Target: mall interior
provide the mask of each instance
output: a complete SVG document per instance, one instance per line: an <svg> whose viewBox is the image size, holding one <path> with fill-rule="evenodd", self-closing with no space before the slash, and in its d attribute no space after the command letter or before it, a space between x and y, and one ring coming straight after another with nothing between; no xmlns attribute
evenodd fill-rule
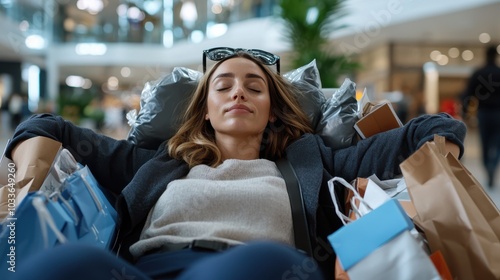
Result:
<svg viewBox="0 0 500 280"><path fill-rule="evenodd" d="M130 128L127 122L127 113L140 109L141 92L147 82L154 81L171 72L174 67L184 67L201 71L203 50L220 46L264 50L280 55L282 73L293 70L292 64L287 60L294 54L289 42L286 38L283 21L280 17L279 0L8 0L0 0L0 92L1 126L0 149L3 150L17 124L34 113L49 112L58 114L80 125L92 128L115 138L125 139ZM337 78L336 85L347 77L355 82L357 91L366 93L372 101L390 101L397 110L399 118L404 122L420 114L445 112L466 122L468 129L465 152L462 162L484 186L496 204L500 206L500 169L494 187L488 188L485 183L486 176L480 160L481 151L477 130L477 122L473 111L467 117L461 114L460 96L472 72L484 63L484 48L496 44L500 53L500 0L369 0L345 0L342 9L344 15L333 20L339 27L328 35L327 50L344 56L360 64L361 68ZM24 97L20 116L14 117L9 107L9 101L18 94ZM313 22L318 12L317 7L307 12Z"/></svg>

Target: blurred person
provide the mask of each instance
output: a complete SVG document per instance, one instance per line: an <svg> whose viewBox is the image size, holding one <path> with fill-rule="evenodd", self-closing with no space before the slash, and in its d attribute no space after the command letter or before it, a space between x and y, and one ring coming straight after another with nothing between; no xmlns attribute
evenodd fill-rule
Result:
<svg viewBox="0 0 500 280"><path fill-rule="evenodd" d="M29 99L27 95L23 95L23 103L21 111L21 121L23 121L30 117L32 113L32 112L30 108L29 107Z"/></svg>
<svg viewBox="0 0 500 280"><path fill-rule="evenodd" d="M487 173L488 182L487 183L490 188L494 187L495 175L500 159L500 67L495 63L498 55L497 46L492 45L487 48L485 53L486 61L485 65L476 70L469 79L467 86L462 97L462 114L466 119L473 101L477 103L477 118L482 150L482 161Z"/></svg>
<svg viewBox="0 0 500 280"><path fill-rule="evenodd" d="M15 92L10 96L8 104L8 108L11 118L11 130L15 130L17 126L21 123L23 116L23 112L24 100L22 96L18 93Z"/></svg>
<svg viewBox="0 0 500 280"><path fill-rule="evenodd" d="M0 92L0 151L4 151L5 144L6 140L5 139L11 136L12 133L10 119L10 114L8 108L8 101L9 101L8 97L3 98Z"/></svg>
<svg viewBox="0 0 500 280"><path fill-rule="evenodd" d="M31 279L35 273L38 279L111 279L120 276L129 279L333 279L335 255L326 237L343 225L334 212L327 182L334 176L340 176L348 181L376 174L381 180L401 175L399 164L437 134L445 136L447 150L458 158L462 157L466 126L446 114L425 115L411 120L402 127L375 135L347 148L336 150L326 146L320 136L315 134L309 120L296 99L297 90L279 74L279 57L264 51L223 48L204 50L204 58L218 61L201 79L187 107L182 124L176 134L155 150L143 149L125 140L116 140L77 126L58 116L46 114L34 116L19 126L5 153L9 156L18 143L35 136L46 136L61 142L83 164L88 166L101 185L116 194L118 218L116 245L113 250L120 258L107 251L90 246L66 244L36 254L17 266L17 279ZM315 251L309 255L295 248L292 214L285 181L275 162L285 157L293 169L302 192L310 244ZM80 143L85 143L87 148L82 151ZM338 197L343 197L343 190L339 189Z"/></svg>

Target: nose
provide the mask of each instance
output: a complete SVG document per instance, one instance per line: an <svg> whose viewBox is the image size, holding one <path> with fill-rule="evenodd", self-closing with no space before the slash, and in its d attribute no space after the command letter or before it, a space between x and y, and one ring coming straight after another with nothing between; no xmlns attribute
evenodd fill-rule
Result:
<svg viewBox="0 0 500 280"><path fill-rule="evenodd" d="M244 90L240 87L236 87L232 94L232 99L235 100L239 99L244 100L246 99Z"/></svg>

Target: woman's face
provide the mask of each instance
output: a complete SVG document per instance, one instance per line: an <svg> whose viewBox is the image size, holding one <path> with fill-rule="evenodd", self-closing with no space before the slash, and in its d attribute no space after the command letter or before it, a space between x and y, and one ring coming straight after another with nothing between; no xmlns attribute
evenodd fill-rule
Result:
<svg viewBox="0 0 500 280"><path fill-rule="evenodd" d="M210 121L216 133L216 137L221 134L239 137L256 136L261 136L267 124L272 118L270 113L271 109L271 105L268 87L268 81L263 71L253 62L247 59L239 57L235 57L227 60L221 64L213 73L209 80L209 89L207 101L207 111L205 119Z"/></svg>

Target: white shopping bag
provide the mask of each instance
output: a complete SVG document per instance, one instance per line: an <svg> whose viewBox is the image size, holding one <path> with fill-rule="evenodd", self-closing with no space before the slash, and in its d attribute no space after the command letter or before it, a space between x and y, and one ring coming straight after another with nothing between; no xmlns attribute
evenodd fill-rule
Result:
<svg viewBox="0 0 500 280"><path fill-rule="evenodd" d="M362 260L350 268L347 272L351 280L364 280L369 278L371 280L383 280L393 279L418 280L422 279L431 280L437 280L441 278L430 258L422 249L417 241L409 231L404 231L399 235L374 251Z"/></svg>

